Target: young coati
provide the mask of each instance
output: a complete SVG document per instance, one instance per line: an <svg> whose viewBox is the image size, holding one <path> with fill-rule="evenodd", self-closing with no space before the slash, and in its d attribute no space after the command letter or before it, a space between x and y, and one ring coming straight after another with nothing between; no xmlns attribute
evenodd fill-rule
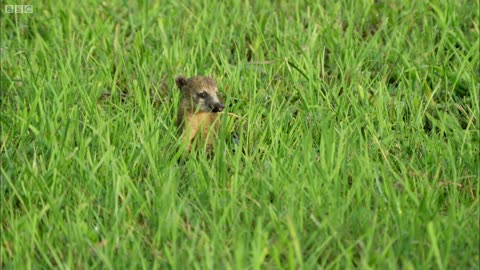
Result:
<svg viewBox="0 0 480 270"><path fill-rule="evenodd" d="M212 142L215 138L215 133L218 129L220 119L217 119L217 113L222 111L225 107L218 97L218 90L215 81L210 77L199 76L191 78L186 78L180 75L176 79L176 84L181 91L182 96L178 112L176 125L182 131L188 152L191 150L192 142L197 138L205 142L207 148L210 152Z"/></svg>

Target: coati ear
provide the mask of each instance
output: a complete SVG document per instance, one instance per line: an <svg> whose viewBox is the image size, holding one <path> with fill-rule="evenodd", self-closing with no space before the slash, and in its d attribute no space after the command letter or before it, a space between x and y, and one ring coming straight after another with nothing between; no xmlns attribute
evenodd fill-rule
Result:
<svg viewBox="0 0 480 270"><path fill-rule="evenodd" d="M187 79L181 75L179 76L175 79L176 83L176 84L180 90L181 89L187 84Z"/></svg>

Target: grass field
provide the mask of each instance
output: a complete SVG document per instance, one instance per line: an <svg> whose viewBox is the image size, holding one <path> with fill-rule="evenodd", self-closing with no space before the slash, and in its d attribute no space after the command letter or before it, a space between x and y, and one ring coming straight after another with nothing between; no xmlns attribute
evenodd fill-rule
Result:
<svg viewBox="0 0 480 270"><path fill-rule="evenodd" d="M9 2L1 1L1 269L474 269L479 269L479 143L479 1L372 1L224 1L52 1ZM179 73L189 77L200 74L214 76L227 106L213 159L202 148L185 157L174 123L180 95L174 83ZM5 14L6 4L33 4L33 14Z"/></svg>

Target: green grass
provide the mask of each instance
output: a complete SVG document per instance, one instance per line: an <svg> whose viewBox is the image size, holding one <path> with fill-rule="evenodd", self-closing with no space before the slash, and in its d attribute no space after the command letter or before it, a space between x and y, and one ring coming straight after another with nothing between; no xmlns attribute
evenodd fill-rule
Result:
<svg viewBox="0 0 480 270"><path fill-rule="evenodd" d="M1 31L1 268L6 269L234 269L477 269L479 258L479 1L320 1L229 1L222 4L203 1L87 1L33 1L22 3L35 5L33 14L5 14L4 4L23 4L2 0ZM228 106L214 157L209 159L203 149L184 159L174 124L179 95L173 79L180 74L190 76L205 74L214 76Z"/></svg>

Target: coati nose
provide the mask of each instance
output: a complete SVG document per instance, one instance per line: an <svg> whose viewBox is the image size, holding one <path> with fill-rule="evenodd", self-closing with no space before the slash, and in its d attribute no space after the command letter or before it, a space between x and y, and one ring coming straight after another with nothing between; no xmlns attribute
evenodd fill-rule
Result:
<svg viewBox="0 0 480 270"><path fill-rule="evenodd" d="M219 103L215 105L212 111L215 112L219 112L223 111L223 110L225 107L223 104Z"/></svg>

